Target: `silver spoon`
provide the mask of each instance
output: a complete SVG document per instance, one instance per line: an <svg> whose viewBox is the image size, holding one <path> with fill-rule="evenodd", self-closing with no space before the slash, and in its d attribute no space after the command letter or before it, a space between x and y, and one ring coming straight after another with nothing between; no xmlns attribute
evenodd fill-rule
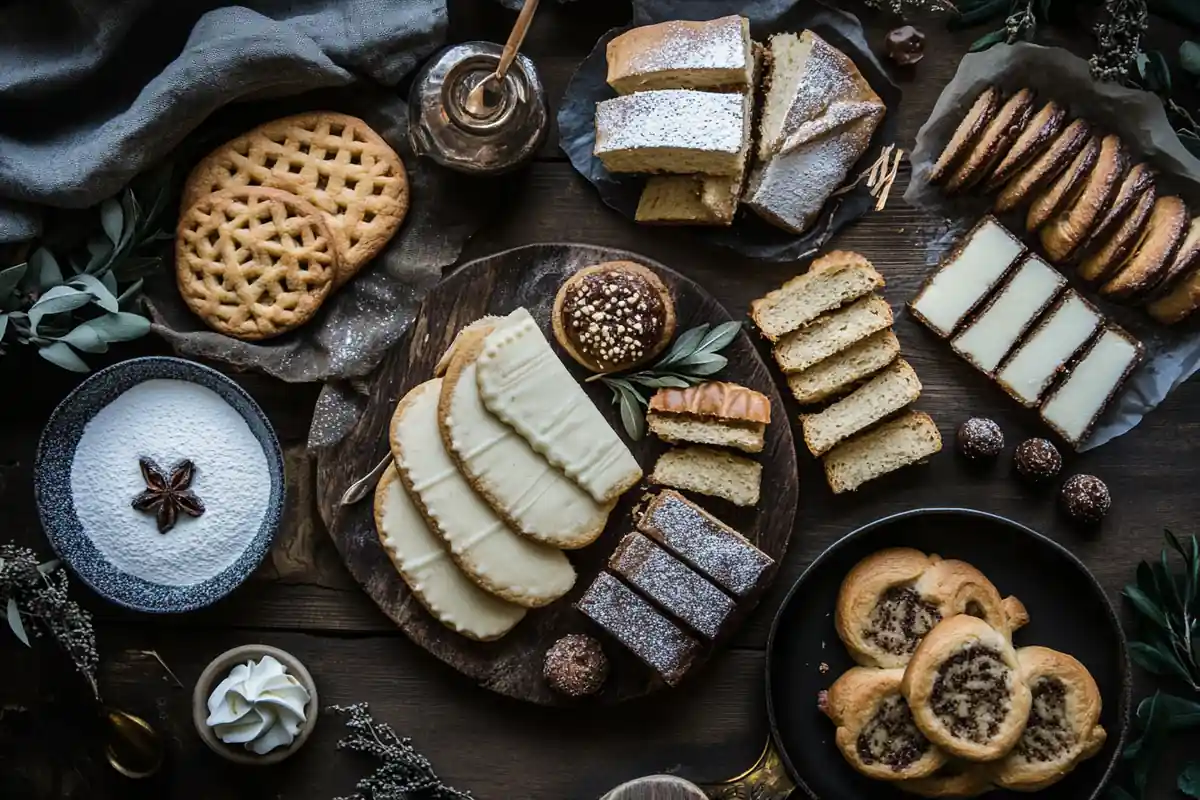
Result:
<svg viewBox="0 0 1200 800"><path fill-rule="evenodd" d="M374 487L387 469L393 463L393 456L389 452L367 475L351 484L347 489L340 500L339 505L351 505L363 499Z"/></svg>
<svg viewBox="0 0 1200 800"><path fill-rule="evenodd" d="M464 104L466 111L473 116L479 118L486 117L499 103L499 88L519 49L528 30L539 0L525 0L520 12L500 57L496 70L477 84L468 94Z"/></svg>

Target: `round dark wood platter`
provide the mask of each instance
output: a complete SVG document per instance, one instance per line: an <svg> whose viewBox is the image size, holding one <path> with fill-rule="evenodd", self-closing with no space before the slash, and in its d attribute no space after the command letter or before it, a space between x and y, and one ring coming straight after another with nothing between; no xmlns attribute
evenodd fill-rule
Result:
<svg viewBox="0 0 1200 800"><path fill-rule="evenodd" d="M430 378L435 364L460 328L485 314L504 315L523 305L534 315L552 343L549 316L556 290L568 276L586 265L621 259L637 261L657 271L673 294L680 332L703 323L717 324L731 319L729 313L698 284L669 269L634 253L589 245L535 244L506 251L463 265L430 292L407 332L362 387L369 400L355 426L341 442L319 454L317 470L318 499L335 543L350 572L379 607L415 642L435 656L491 691L544 705L613 704L659 690L666 685L647 667L598 630L572 606L604 566L618 540L634 528L632 512L650 487L644 482L622 496L602 536L594 544L568 554L579 575L570 594L544 608L533 610L506 637L494 642L475 642L446 629L414 599L379 543L373 520L371 496L352 506L339 507L339 499L350 484L367 473L387 454L386 431L396 403L410 388ZM769 396L774 412L763 452L755 456L763 465L762 504L743 510L715 498L695 497L700 504L742 533L780 564L791 534L799 494L795 447L782 402L767 367L745 331L725 351L730 364L714 378L742 383ZM541 674L545 651L557 638L578 631L599 636L613 668L601 692L585 701L572 701L548 689ZM614 428L624 433L606 387L592 382L583 386ZM647 475L665 445L648 436L631 448ZM757 600L742 601L722 638L732 635ZM588 374L554 346L578 380ZM698 658L690 674L722 643L719 639Z"/></svg>

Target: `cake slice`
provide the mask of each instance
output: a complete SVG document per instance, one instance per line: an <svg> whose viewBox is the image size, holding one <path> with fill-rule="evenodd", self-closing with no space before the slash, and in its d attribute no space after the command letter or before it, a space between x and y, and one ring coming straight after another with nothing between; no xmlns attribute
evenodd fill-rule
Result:
<svg viewBox="0 0 1200 800"><path fill-rule="evenodd" d="M632 532L621 539L608 562L609 568L640 592L693 630L710 639L715 638L736 607L733 601L723 592L702 576L641 533Z"/></svg>
<svg viewBox="0 0 1200 800"><path fill-rule="evenodd" d="M1095 137L1091 137L1063 172L1042 192L1035 198L1026 216L1026 229L1030 232L1037 231L1063 208L1071 203L1097 160L1100 152L1100 141Z"/></svg>
<svg viewBox="0 0 1200 800"><path fill-rule="evenodd" d="M1078 118L1070 124L1056 137L1045 151L1011 179L997 197L994 208L997 213L1004 213L1025 204L1040 189L1058 176L1074 159L1088 141L1091 133L1089 124Z"/></svg>
<svg viewBox="0 0 1200 800"><path fill-rule="evenodd" d="M885 281L866 258L858 253L846 251L833 251L813 261L807 272L793 278L782 286L751 303L750 316L764 336L774 342L785 334L799 329L815 320L822 314L859 298L885 285Z"/></svg>
<svg viewBox="0 0 1200 800"><path fill-rule="evenodd" d="M843 393L860 381L870 376L889 364L899 355L900 349L899 341L894 332L889 329L871 335L858 343L828 357L803 371L786 375L788 386L799 405L812 405Z"/></svg>
<svg viewBox="0 0 1200 800"><path fill-rule="evenodd" d="M594 153L609 171L615 173L699 173L728 176L737 175L744 162L749 120L743 94L674 90L654 90L627 95L599 102L596 108L596 138Z"/></svg>
<svg viewBox="0 0 1200 800"><path fill-rule="evenodd" d="M1059 263L1066 261L1079 247L1093 226L1097 224L1117 193L1129 165L1129 157L1119 138L1113 134L1102 139L1097 161L1085 179L1076 197L1040 231L1040 239L1045 252L1052 262Z"/></svg>
<svg viewBox="0 0 1200 800"><path fill-rule="evenodd" d="M697 175L658 175L648 178L639 200L634 219L645 224L726 226L731 224L735 215L741 188L741 176L724 177Z"/></svg>
<svg viewBox="0 0 1200 800"><path fill-rule="evenodd" d="M1138 196L1111 234L1100 246L1093 249L1081 260L1078 270L1080 277L1088 281L1098 281L1107 279L1116 268L1124 263L1139 241L1157 201L1156 188L1152 185Z"/></svg>
<svg viewBox="0 0 1200 800"><path fill-rule="evenodd" d="M634 28L612 39L606 46L607 83L620 94L655 89L741 89L751 85L752 47L748 19L732 15L708 21L675 20Z"/></svg>
<svg viewBox="0 0 1200 800"><path fill-rule="evenodd" d="M958 126L932 168L928 180L934 184L940 183L965 157L978 138L994 117L1002 99L1000 92L994 87L987 87L976 99Z"/></svg>
<svg viewBox="0 0 1200 800"><path fill-rule="evenodd" d="M827 358L874 334L892 327L893 319L891 308L883 298L872 295L824 315L808 326L787 334L777 342L774 348L774 356L781 369L788 373L806 370Z"/></svg>
<svg viewBox="0 0 1200 800"><path fill-rule="evenodd" d="M993 191L1001 186L1043 152L1061 131L1066 123L1066 110L1055 101L1049 101L1032 117L987 179L984 191Z"/></svg>
<svg viewBox="0 0 1200 800"><path fill-rule="evenodd" d="M840 442L882 420L913 402L919 397L922 388L919 378L906 360L898 359L872 379L844 398L817 414L803 415L801 421L805 443L814 456L821 456Z"/></svg>
<svg viewBox="0 0 1200 800"><path fill-rule="evenodd" d="M963 162L947 181L945 189L951 194L969 189L982 180L989 174L994 164L1008 152L1014 140L1024 129L1032 113L1034 96L1031 90L1023 87L1005 102L974 145Z"/></svg>
<svg viewBox="0 0 1200 800"><path fill-rule="evenodd" d="M1130 300L1146 294L1155 288L1165 275L1190 228L1190 215L1182 200L1174 196L1166 196L1157 199L1138 244L1134 248L1130 257L1117 270L1116 274L1101 287L1100 294L1115 300Z"/></svg>
<svg viewBox="0 0 1200 800"><path fill-rule="evenodd" d="M765 429L771 417L770 401L765 395L737 384L713 381L682 389L674 388L661 389L650 399L646 419L650 431L661 440L671 443L685 442L730 447L747 452L760 452L764 445Z"/></svg>
<svg viewBox="0 0 1200 800"><path fill-rule="evenodd" d="M699 445L671 448L660 456L649 479L652 483L721 498L740 506L754 506L759 500L762 467L759 463L725 451Z"/></svg>
<svg viewBox="0 0 1200 800"><path fill-rule="evenodd" d="M927 280L918 294L909 304L910 311L920 321L941 337L949 337L958 326L1006 276L1024 250L1024 245L993 217L986 216L962 239Z"/></svg>
<svg viewBox="0 0 1200 800"><path fill-rule="evenodd" d="M1053 429L1076 449L1086 441L1098 419L1142 358L1144 350L1141 344L1119 328L1109 326L1092 344L1064 381L1053 390L1041 408L1041 418Z"/></svg>
<svg viewBox="0 0 1200 800"><path fill-rule="evenodd" d="M1007 393L1026 407L1036 407L1051 384L1102 324L1103 318L1099 311L1070 288L1032 332L1019 346L996 374L996 381Z"/></svg>
<svg viewBox="0 0 1200 800"><path fill-rule="evenodd" d="M660 543L735 597L749 596L764 586L770 575L774 561L739 533L696 504L677 492L667 489L654 496L638 518L638 530Z"/></svg>
<svg viewBox="0 0 1200 800"><path fill-rule="evenodd" d="M1066 284L1066 279L1037 256L1027 255L1008 280L991 299L974 321L952 340L951 347L961 356L990 377L1009 352L1034 322L1050 305Z"/></svg>
<svg viewBox="0 0 1200 800"><path fill-rule="evenodd" d="M874 429L859 435L837 446L824 457L823 463L827 481L835 494L855 490L865 483L906 466L922 461L941 450L942 442L937 427L929 416L923 412L911 411Z"/></svg>

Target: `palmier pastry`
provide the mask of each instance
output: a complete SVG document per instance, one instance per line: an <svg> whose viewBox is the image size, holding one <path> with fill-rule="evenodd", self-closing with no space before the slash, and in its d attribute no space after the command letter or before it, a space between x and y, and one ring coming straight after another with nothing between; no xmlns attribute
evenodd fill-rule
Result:
<svg viewBox="0 0 1200 800"><path fill-rule="evenodd" d="M676 320L672 298L669 291L658 275L648 268L630 261L615 261L582 268L563 283L556 296L551 318L555 338L573 359L589 370L601 373L623 370L652 359L664 348L674 335Z"/></svg>
<svg viewBox="0 0 1200 800"><path fill-rule="evenodd" d="M966 798L975 797L995 788L990 777L990 765L972 763L959 760L949 760L933 774L927 777L899 782L895 785L905 792L927 798Z"/></svg>
<svg viewBox="0 0 1200 800"><path fill-rule="evenodd" d="M1020 663L1008 637L979 618L963 614L942 621L924 637L905 670L901 689L912 711L915 723L931 742L949 754L970 761L993 761L1003 757L1014 747L1024 730L1031 709L1031 691L1022 678Z"/></svg>
<svg viewBox="0 0 1200 800"><path fill-rule="evenodd" d="M875 553L859 562L847 575L841 586L835 611L835 623L839 636L856 662L864 666L901 667L906 664L925 634L945 618L965 613L977 616L1007 636L1029 620L1019 600L1011 597L1003 600L989 580L970 564L926 554L911 548L889 548Z"/></svg>
<svg viewBox="0 0 1200 800"><path fill-rule="evenodd" d="M925 777L939 769L945 761L945 755L930 743L913 722L912 715L899 689L904 670L854 667L840 677L821 697L820 708L837 727L835 738L837 746L852 767L866 776L880 780L895 781Z"/></svg>
<svg viewBox="0 0 1200 800"><path fill-rule="evenodd" d="M993 780L1000 786L1021 791L1033 791L1045 788L1065 777L1082 761L1095 755L1106 741L1106 731L1098 724L1102 702L1096 683L1086 668L1072 656L1044 647L1032 646L1016 650L1022 677L1032 693L1032 706L1024 732L1010 753L996 764Z"/></svg>

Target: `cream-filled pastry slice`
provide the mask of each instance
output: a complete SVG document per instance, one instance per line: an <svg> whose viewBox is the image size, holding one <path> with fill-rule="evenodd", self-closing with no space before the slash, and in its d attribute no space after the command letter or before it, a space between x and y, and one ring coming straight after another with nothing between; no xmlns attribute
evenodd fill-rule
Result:
<svg viewBox="0 0 1200 800"><path fill-rule="evenodd" d="M962 321L979 305L1006 276L1024 250L1022 243L993 217L987 216L968 233L942 265L928 280L918 295L909 304L912 314L941 337L949 337Z"/></svg>
<svg viewBox="0 0 1200 800"><path fill-rule="evenodd" d="M513 428L538 452L591 495L597 503L613 501L640 480L643 473L633 455L554 352L538 325L526 309L522 308L509 315L507 323L486 338L483 350L476 361L476 376L480 394L488 410Z"/></svg>
<svg viewBox="0 0 1200 800"><path fill-rule="evenodd" d="M462 475L444 446L438 423L438 408L442 379L435 379L415 387L401 400L391 421L390 440L398 471L429 526L444 541L456 563L473 582L494 595L525 607L541 607L564 595L575 583L575 571L561 550L533 542L511 530Z"/></svg>
<svg viewBox="0 0 1200 800"><path fill-rule="evenodd" d="M1036 406L1054 379L1065 367L1102 324L1103 319L1099 311L1073 290L1068 290L1046 316L1006 361L995 376L1002 388L1026 407Z"/></svg>
<svg viewBox="0 0 1200 800"><path fill-rule="evenodd" d="M974 321L951 341L951 346L959 355L990 376L1033 323L1052 302L1066 284L1066 279L1037 256L1029 255L1023 260L1009 279L997 292Z"/></svg>
<svg viewBox="0 0 1200 800"><path fill-rule="evenodd" d="M414 596L443 625L468 638L485 641L501 638L525 617L526 609L488 593L471 581L454 562L441 539L432 531L401 481L393 464L388 467L377 486L374 502L375 523L381 544Z"/></svg>
<svg viewBox="0 0 1200 800"><path fill-rule="evenodd" d="M1111 326L1093 343L1071 373L1050 395L1041 408L1042 419L1073 446L1077 448L1088 438L1095 423L1142 358L1144 350L1143 346L1126 333Z"/></svg>

